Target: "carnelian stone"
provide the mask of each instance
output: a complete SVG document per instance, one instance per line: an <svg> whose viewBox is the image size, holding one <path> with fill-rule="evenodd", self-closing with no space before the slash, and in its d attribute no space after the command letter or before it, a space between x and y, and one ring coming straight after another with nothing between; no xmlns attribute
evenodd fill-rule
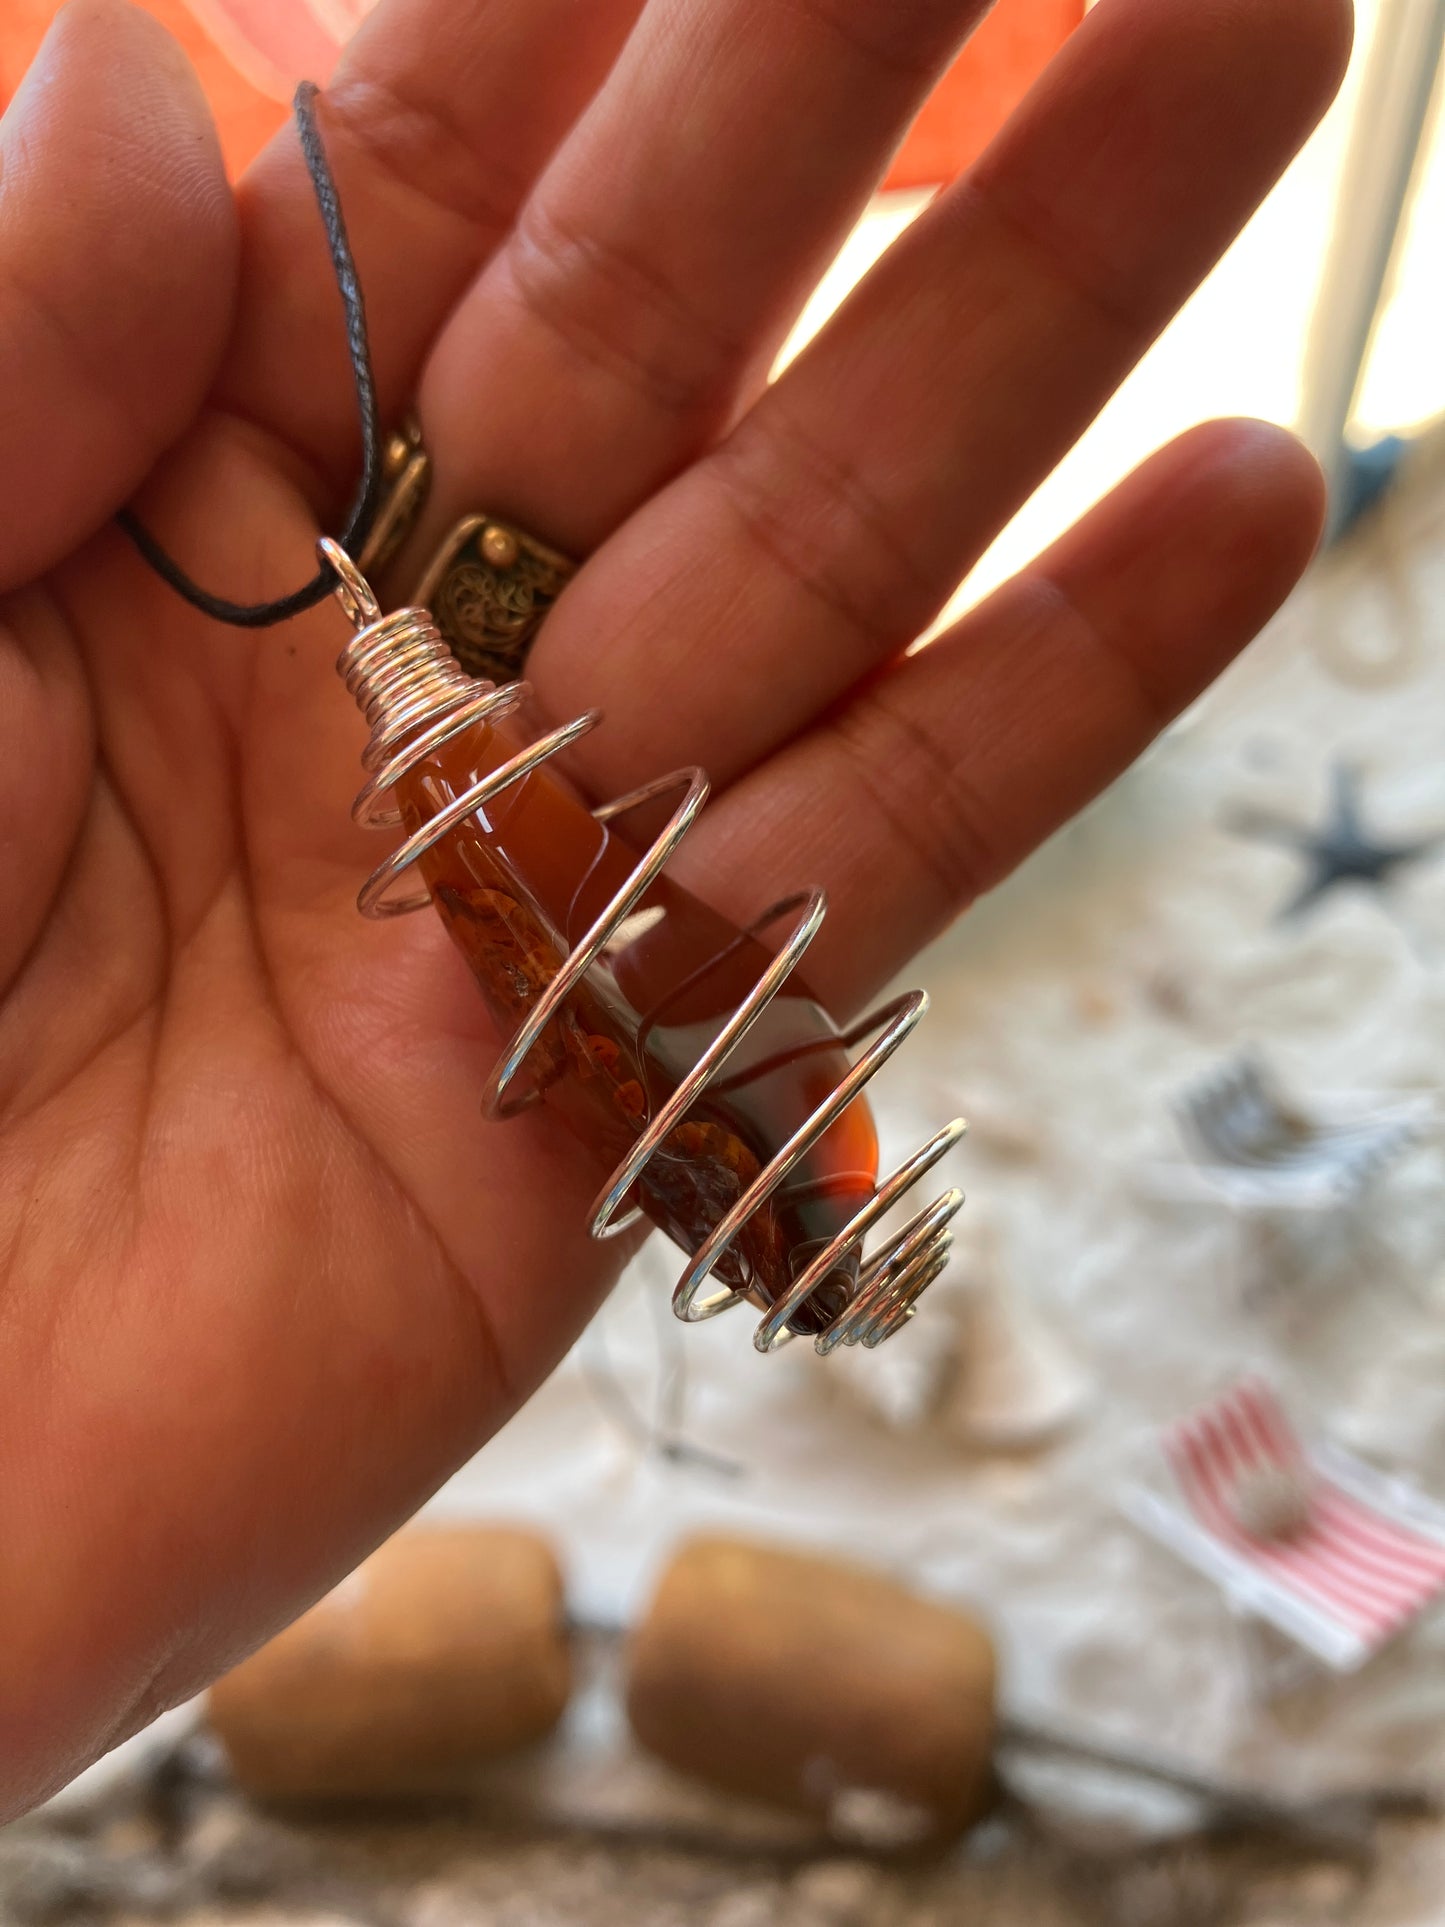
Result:
<svg viewBox="0 0 1445 1927"><path fill-rule="evenodd" d="M615 945L594 963L542 1034L518 1077L519 1090L533 1089L596 1155L602 1178L613 1172L772 961L767 949L664 876L635 905ZM638 854L615 829L601 824L545 766L510 786L449 833L422 859L421 870L448 930L474 974L502 1036L509 1040L576 945L638 866ZM794 974L648 1162L635 1187L636 1203L684 1250L693 1254L780 1148L840 1083L850 1063L833 1020ZM879 1152L871 1114L863 1098L855 1099L745 1224L715 1272L762 1307L775 1302L874 1192ZM396 793L407 829L414 829L516 753L519 743L504 730L479 723L401 779ZM815 1290L790 1321L798 1331L819 1332L838 1315L857 1281L856 1253Z"/></svg>

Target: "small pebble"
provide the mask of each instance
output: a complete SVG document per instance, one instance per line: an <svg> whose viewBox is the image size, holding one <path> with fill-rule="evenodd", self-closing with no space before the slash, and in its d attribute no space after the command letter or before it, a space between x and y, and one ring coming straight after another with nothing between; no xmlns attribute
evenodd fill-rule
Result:
<svg viewBox="0 0 1445 1927"><path fill-rule="evenodd" d="M17 1831L0 1839L0 1920L24 1927L65 1919L106 1899L97 1856L82 1843L53 1835Z"/></svg>
<svg viewBox="0 0 1445 1927"><path fill-rule="evenodd" d="M46 1927L130 1907L165 1912L182 1897L183 1877L163 1860L148 1854L112 1858L98 1843L21 1827L0 1837L0 1921L7 1927Z"/></svg>
<svg viewBox="0 0 1445 1927"><path fill-rule="evenodd" d="M970 1152L980 1152L999 1163L1014 1165L1037 1162L1041 1150L1041 1133L1037 1119L1026 1111L1000 1098L988 1097L975 1101L965 1092L960 1107L969 1124L967 1146Z"/></svg>
<svg viewBox="0 0 1445 1927"><path fill-rule="evenodd" d="M1075 1007L1079 1021L1093 1028L1100 1028L1113 1022L1117 1015L1117 1004L1112 995L1098 985L1080 984L1075 993Z"/></svg>
<svg viewBox="0 0 1445 1927"><path fill-rule="evenodd" d="M143 1813L127 1812L107 1821L95 1836L109 1858L114 1859L132 1858L142 1855L157 1855L165 1850L160 1828L153 1819Z"/></svg>
<svg viewBox="0 0 1445 1927"><path fill-rule="evenodd" d="M1237 1525L1251 1537L1272 1542L1282 1542L1297 1538L1307 1529L1311 1521L1313 1506L1309 1483L1302 1471L1282 1466L1261 1466L1242 1473L1234 1485L1230 1499L1231 1509Z"/></svg>
<svg viewBox="0 0 1445 1927"><path fill-rule="evenodd" d="M821 1862L798 1873L789 1890L787 1918L796 1919L795 1909L811 1921L831 1927L870 1927L886 1898L886 1879L880 1870L857 1861L840 1859Z"/></svg>
<svg viewBox="0 0 1445 1927"><path fill-rule="evenodd" d="M779 1896L775 1888L756 1887L742 1890L725 1897L707 1916L706 1927L776 1927L781 1918Z"/></svg>
<svg viewBox="0 0 1445 1927"><path fill-rule="evenodd" d="M1144 978L1142 987L1145 1000L1158 1015L1180 1023L1188 1022L1195 1013L1196 997L1192 986L1182 971L1162 965Z"/></svg>
<svg viewBox="0 0 1445 1927"><path fill-rule="evenodd" d="M259 1814L238 1799L220 1796L207 1803L187 1832L182 1845L182 1858L197 1888L217 1898L251 1899L275 1893L308 1869L304 1837Z"/></svg>
<svg viewBox="0 0 1445 1927"><path fill-rule="evenodd" d="M1186 1849L1160 1861L1126 1868L1111 1886L1108 1917L1112 1927L1225 1927L1232 1910L1218 1871L1204 1855Z"/></svg>
<svg viewBox="0 0 1445 1927"><path fill-rule="evenodd" d="M839 1841L876 1852L896 1851L920 1843L934 1832L932 1815L923 1807L886 1791L856 1788L843 1790L836 1795L829 1808L828 1823L831 1834Z"/></svg>

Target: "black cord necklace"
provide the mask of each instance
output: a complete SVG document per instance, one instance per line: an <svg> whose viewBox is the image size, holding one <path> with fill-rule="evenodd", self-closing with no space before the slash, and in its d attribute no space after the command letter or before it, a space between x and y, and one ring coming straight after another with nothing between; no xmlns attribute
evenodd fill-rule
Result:
<svg viewBox="0 0 1445 1927"><path fill-rule="evenodd" d="M361 423L363 456L361 479L344 529L336 540L351 555L362 550L376 518L382 490L381 441L364 299L349 242L339 198L315 114L319 90L313 82L302 82L295 93L293 106L302 152L318 205L345 314L346 335ZM317 606L335 590L336 578L330 567L323 567L305 586L281 598L256 604L240 604L202 589L129 509L122 509L115 518L148 564L193 607L221 622L246 629L273 626Z"/></svg>

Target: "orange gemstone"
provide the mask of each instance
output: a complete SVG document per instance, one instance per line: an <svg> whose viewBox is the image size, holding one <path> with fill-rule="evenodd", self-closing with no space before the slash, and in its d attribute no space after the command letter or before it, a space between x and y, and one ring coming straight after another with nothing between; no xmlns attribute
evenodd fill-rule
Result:
<svg viewBox="0 0 1445 1927"><path fill-rule="evenodd" d="M766 948L663 876L635 904L617 941L593 964L543 1032L520 1075L595 1154L603 1177L614 1171L772 962ZM637 867L638 855L613 828L600 824L549 769L539 767L451 831L422 860L422 872L451 935L470 966L504 1039L514 1035L568 956ZM838 1086L850 1065L836 1025L794 974L653 1155L636 1183L636 1202L684 1251L694 1254L781 1147ZM871 1113L862 1097L855 1099L747 1221L716 1268L718 1278L764 1307L774 1303L874 1192L878 1151ZM480 723L401 779L396 793L408 830L416 828L518 751L515 738ZM799 1332L818 1332L838 1316L857 1278L855 1254L818 1288L790 1321Z"/></svg>

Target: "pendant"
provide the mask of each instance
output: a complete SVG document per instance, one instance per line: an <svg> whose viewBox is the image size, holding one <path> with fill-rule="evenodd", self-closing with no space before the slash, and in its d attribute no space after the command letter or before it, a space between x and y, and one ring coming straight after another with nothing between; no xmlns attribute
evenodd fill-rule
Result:
<svg viewBox="0 0 1445 1927"><path fill-rule="evenodd" d="M821 892L802 892L741 931L662 873L707 797L706 779L695 769L666 778L594 811L546 764L599 720L589 714L530 743L516 729L526 685L497 686L465 674L425 609L384 615L346 554L327 540L321 550L340 578L339 598L358 628L338 666L372 727L357 821L403 829L405 839L362 889L361 910L381 917L432 904L474 977L505 1044L483 1102L499 1118L540 1102L612 1172L591 1214L594 1235L610 1236L645 1215L690 1256L673 1304L690 1321L745 1299L765 1313L754 1343L766 1351L793 1334L809 1334L823 1352L844 1341L875 1345L899 1327L945 1263L961 1194L950 1190L863 1259L864 1235L963 1133L955 1120L880 1186L877 1135L863 1087L924 1013L924 993L908 993L850 1030L841 1030L797 975L797 964L826 912ZM670 795L677 799L664 829L641 851L617 827L621 818L655 816ZM778 951L761 939L791 925ZM425 889L397 888L414 868Z"/></svg>

